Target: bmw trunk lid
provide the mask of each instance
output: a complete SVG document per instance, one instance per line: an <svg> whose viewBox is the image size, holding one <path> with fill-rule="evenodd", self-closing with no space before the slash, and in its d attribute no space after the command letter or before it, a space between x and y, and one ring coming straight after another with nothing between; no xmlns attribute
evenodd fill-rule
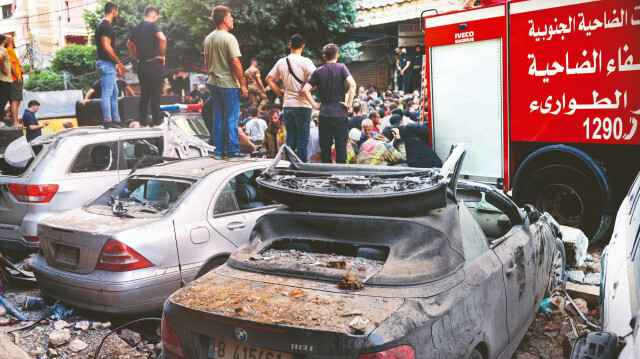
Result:
<svg viewBox="0 0 640 359"><path fill-rule="evenodd" d="M364 295L338 290L332 284L333 291L315 289L303 286L305 281L287 278L276 279L272 282L234 278L219 274L226 269L222 267L176 292L165 305L165 315L172 330L177 333L187 356L202 358L211 357L210 348L220 351L220 345L233 353L238 352L269 353L276 359L280 353L282 359L297 357L352 358L357 356L371 333L403 304L404 299Z"/></svg>

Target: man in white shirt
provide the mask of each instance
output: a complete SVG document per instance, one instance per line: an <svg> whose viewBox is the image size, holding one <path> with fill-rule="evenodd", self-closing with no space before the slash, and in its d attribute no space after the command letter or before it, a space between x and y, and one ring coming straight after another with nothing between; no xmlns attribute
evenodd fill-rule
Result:
<svg viewBox="0 0 640 359"><path fill-rule="evenodd" d="M291 50L291 54L289 56L279 59L276 64L265 79L270 88L280 97L284 94L283 111L284 123L287 130L287 135L286 144L295 151L300 159L305 162L307 161L307 149L309 140L310 126L312 107L302 92L302 88L316 68L308 58L301 56L302 51L306 45L304 39L299 33L292 36L289 46ZM284 90L279 87L276 82L280 78L282 81Z"/></svg>
<svg viewBox="0 0 640 359"><path fill-rule="evenodd" d="M246 125L245 132L249 137L250 141L263 141L265 135L265 131L268 127L266 123L263 119L259 118L252 118Z"/></svg>

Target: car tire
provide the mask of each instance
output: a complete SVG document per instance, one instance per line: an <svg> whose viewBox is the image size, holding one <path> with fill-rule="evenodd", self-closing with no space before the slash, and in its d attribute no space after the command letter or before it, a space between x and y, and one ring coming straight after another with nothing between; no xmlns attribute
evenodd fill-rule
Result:
<svg viewBox="0 0 640 359"><path fill-rule="evenodd" d="M227 262L227 257L218 257L211 260L204 265L200 270L196 276L195 279L197 279L201 277L212 270L222 265Z"/></svg>
<svg viewBox="0 0 640 359"><path fill-rule="evenodd" d="M583 231L592 244L603 238L611 222L612 216L602 211L602 195L600 187L592 176L570 165L550 165L534 171L522 186L519 202L523 204L532 204L542 212L548 212L562 225L577 228Z"/></svg>
<svg viewBox="0 0 640 359"><path fill-rule="evenodd" d="M566 263L566 258L565 253L564 246L561 240L556 239L549 273L549 277L547 286L545 293L544 298L549 298L554 290L564 291L566 283L565 269Z"/></svg>
<svg viewBox="0 0 640 359"><path fill-rule="evenodd" d="M477 348L473 348L475 349L473 350L468 358L469 359L483 359L483 357L479 350Z"/></svg>

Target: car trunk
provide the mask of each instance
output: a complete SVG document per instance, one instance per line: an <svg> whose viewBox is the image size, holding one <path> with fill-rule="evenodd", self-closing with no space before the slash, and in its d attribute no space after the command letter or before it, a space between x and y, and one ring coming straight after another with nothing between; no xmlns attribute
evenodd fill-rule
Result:
<svg viewBox="0 0 640 359"><path fill-rule="evenodd" d="M282 359L294 357L285 354L295 354L295 358L307 357L357 357L369 334L402 305L404 299L361 295L356 295L352 292L317 290L304 287L306 281L298 279L268 277L274 281L269 283L258 280L266 278L256 276L256 280L251 280L227 277L216 272L206 276L175 293L164 308L168 323L179 336L188 357L206 358L210 356L209 348L213 345L219 355L220 346L226 346L227 351L243 353L244 349L259 356L260 351L273 353L273 359L280 353ZM238 328L246 333L246 340L242 341L237 336Z"/></svg>
<svg viewBox="0 0 640 359"><path fill-rule="evenodd" d="M11 191L12 185L21 185L25 186L30 183L31 175L35 166L34 163L37 159L37 157L41 157L43 145L34 145L32 147L37 156L28 162L26 166L22 167L15 167L9 164L4 156L0 157L0 237L8 238L12 238L16 236L16 231L19 227L28 211L30 203L18 201L16 197Z"/></svg>
<svg viewBox="0 0 640 359"><path fill-rule="evenodd" d="M94 271L102 250L108 239L119 232L157 220L157 218L120 218L110 215L101 215L90 213L82 209L75 209L48 218L39 224L38 233L42 252L49 264L57 268L79 274L86 274Z"/></svg>

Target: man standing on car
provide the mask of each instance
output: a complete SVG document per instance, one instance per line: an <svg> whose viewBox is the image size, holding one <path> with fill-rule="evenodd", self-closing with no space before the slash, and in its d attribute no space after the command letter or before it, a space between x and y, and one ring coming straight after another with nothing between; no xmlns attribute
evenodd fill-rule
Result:
<svg viewBox="0 0 640 359"><path fill-rule="evenodd" d="M103 113L104 124L105 128L114 127L122 127L119 115L117 102L118 92L116 81L117 74L125 74L125 67L119 59L115 52L116 42L115 30L111 24L118 18L118 6L109 0L104 7L105 15L103 20L97 26L95 30L95 34L98 59L96 63L96 69L102 80L102 87L101 106Z"/></svg>
<svg viewBox="0 0 640 359"><path fill-rule="evenodd" d="M314 108L320 110L319 121L319 137L322 163L332 163L331 150L333 140L335 140L336 156L336 163L345 164L347 159L347 153L346 149L349 129L348 124L348 114L347 109L351 107L356 92L356 83L345 65L337 62L339 57L337 45L333 44L324 45L323 51L326 64L314 71L303 89L304 95ZM314 100L310 93L318 88L321 105ZM345 103L344 84L346 80L349 85L349 92Z"/></svg>
<svg viewBox="0 0 640 359"><path fill-rule="evenodd" d="M11 70L11 64L8 52L7 51L7 39L5 35L0 34L0 109L4 110L6 105L10 99L10 93L12 81Z"/></svg>
<svg viewBox="0 0 640 359"><path fill-rule="evenodd" d="M230 34L229 30L233 29L233 18L229 8L222 6L216 6L212 11L212 16L216 29L207 36L204 41L204 61L209 75L207 83L212 100L213 112L213 130L209 143L215 146L214 158L221 159L226 152L227 159L248 157L247 154L240 153L238 138L239 104L239 97L247 97L248 93L240 60L241 54L237 40L234 35Z"/></svg>
<svg viewBox="0 0 640 359"><path fill-rule="evenodd" d="M303 162L307 162L307 152L309 140L311 115L312 111L311 105L302 92L304 85L316 68L309 58L300 55L305 47L305 41L302 35L298 34L294 34L291 38L289 46L292 53L286 57L279 59L266 78L266 82L270 87L279 97L284 94L283 110L284 123L287 130L287 134L286 143L297 155ZM277 79L282 79L284 91L277 84Z"/></svg>
<svg viewBox="0 0 640 359"><path fill-rule="evenodd" d="M11 68L12 80L9 100L10 98L10 113L12 121L14 127L19 127L18 112L20 104L23 99L22 76L24 70L21 66L18 58L15 52L15 39L11 36L7 36L7 50L11 63Z"/></svg>
<svg viewBox="0 0 640 359"><path fill-rule="evenodd" d="M161 124L162 119L160 109L160 103L164 81L164 77L163 68L165 64L166 43L166 38L157 23L159 15L159 11L156 7L149 5L144 9L144 19L132 28L127 45L132 56L138 63L137 69L140 85L139 118L141 121L147 118L147 109L150 103L152 122L148 124L151 127Z"/></svg>

